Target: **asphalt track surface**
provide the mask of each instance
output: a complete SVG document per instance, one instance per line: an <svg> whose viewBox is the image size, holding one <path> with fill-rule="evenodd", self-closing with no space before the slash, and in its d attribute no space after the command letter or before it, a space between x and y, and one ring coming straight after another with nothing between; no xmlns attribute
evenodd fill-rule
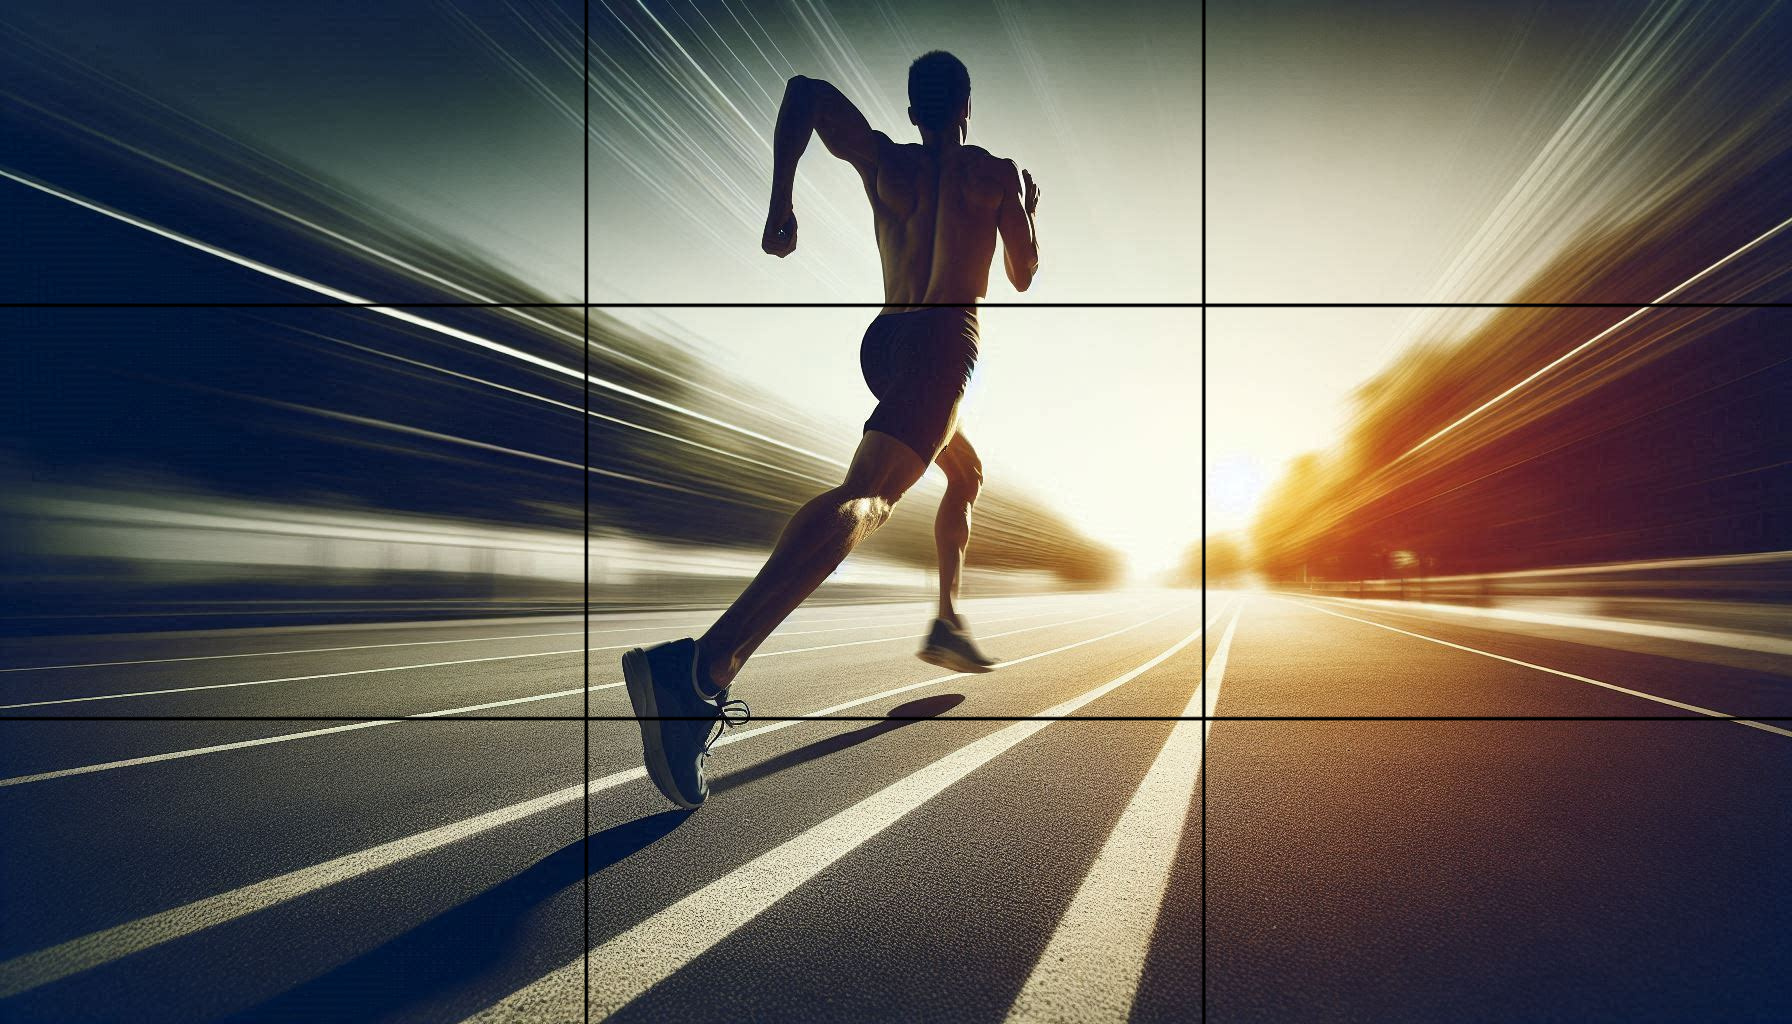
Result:
<svg viewBox="0 0 1792 1024"><path fill-rule="evenodd" d="M983 676L953 676L912 657L928 614L922 605L815 606L798 611L736 683L756 717L717 746L711 804L693 814L671 809L644 778L617 662L625 647L691 633L711 612L594 616L587 645L576 617L19 641L0 646L0 739L0 1020L20 1021L1128 1020L1785 1019L1784 979L1792 957L1792 668L1772 657L1581 630L1527 629L1460 616L1252 593L1148 592L978 600L966 612L1003 668Z"/></svg>

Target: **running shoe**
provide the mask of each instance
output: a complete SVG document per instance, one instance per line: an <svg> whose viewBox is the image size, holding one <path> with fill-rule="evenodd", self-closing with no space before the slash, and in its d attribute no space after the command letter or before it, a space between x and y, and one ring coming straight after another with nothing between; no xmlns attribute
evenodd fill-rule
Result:
<svg viewBox="0 0 1792 1024"><path fill-rule="evenodd" d="M996 663L981 652L971 639L967 628L941 618L935 620L926 643L918 653L920 660L954 671L965 673L979 673L992 671Z"/></svg>
<svg viewBox="0 0 1792 1024"><path fill-rule="evenodd" d="M751 713L744 701L728 699L726 688L715 697L703 693L697 682L697 648L694 640L687 638L647 648L633 648L622 657L625 683L641 731L645 765L649 776L665 797L682 808L693 809L702 805L710 793L705 766L710 749L725 729L746 723Z"/></svg>

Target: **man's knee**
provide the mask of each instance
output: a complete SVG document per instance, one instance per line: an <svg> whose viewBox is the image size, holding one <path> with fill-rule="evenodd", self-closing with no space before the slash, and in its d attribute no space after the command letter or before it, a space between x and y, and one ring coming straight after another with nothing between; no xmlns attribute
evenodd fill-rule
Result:
<svg viewBox="0 0 1792 1024"><path fill-rule="evenodd" d="M893 512L894 505L901 496L898 492L892 495L880 494L862 494L848 500L845 505L849 515L860 528L868 531L878 529L888 521Z"/></svg>
<svg viewBox="0 0 1792 1024"><path fill-rule="evenodd" d="M947 472L948 489L957 499L968 505L975 503L982 489L984 481L983 468L980 460L972 459L957 464Z"/></svg>

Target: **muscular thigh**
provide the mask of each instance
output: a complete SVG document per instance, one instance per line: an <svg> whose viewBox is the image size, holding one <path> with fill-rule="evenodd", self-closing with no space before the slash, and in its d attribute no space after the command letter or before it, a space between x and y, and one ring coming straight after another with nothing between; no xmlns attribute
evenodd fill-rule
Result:
<svg viewBox="0 0 1792 1024"><path fill-rule="evenodd" d="M906 443L892 436L876 431L866 431L850 464L842 487L857 497L880 497L893 503L920 479L926 465Z"/></svg>

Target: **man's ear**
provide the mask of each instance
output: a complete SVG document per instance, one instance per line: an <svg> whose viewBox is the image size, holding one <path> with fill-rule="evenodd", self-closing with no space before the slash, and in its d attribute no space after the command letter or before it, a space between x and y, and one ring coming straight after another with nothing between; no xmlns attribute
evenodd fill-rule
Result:
<svg viewBox="0 0 1792 1024"><path fill-rule="evenodd" d="M911 106L906 109L910 124L918 127L919 123L916 117L913 107Z"/></svg>

